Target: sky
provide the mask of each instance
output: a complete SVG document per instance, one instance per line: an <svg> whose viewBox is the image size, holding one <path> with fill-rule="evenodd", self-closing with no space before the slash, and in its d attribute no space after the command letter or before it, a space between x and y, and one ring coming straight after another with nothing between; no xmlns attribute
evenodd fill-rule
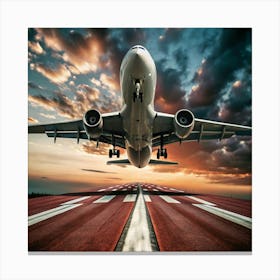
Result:
<svg viewBox="0 0 280 280"><path fill-rule="evenodd" d="M30 28L28 32L28 124L50 123L80 119L88 109L94 108L103 113L121 110L121 97L119 81L119 70L123 56L134 45L139 44L146 47L154 59L157 70L157 84L155 96L155 111L175 114L177 110L184 108L191 110L195 117L252 126L252 79L251 74L252 58L251 29L240 28L230 29L197 28L181 29L160 28L130 29L125 28L95 29L68 28L64 29ZM102 144L97 149L95 144L82 139L78 145L75 139L57 139L56 143L45 135L29 135L28 142L29 192L59 193L93 191L103 186L136 182L145 182L174 187L193 193L220 194L250 199L252 190L252 165L251 161L252 137L241 138L233 137L219 141L177 143L166 146L168 150L168 160L180 162L178 166L148 166L142 169L131 166L123 167L106 165L110 145ZM126 151L121 149L121 158L126 158ZM155 150L152 158L156 158Z"/></svg>

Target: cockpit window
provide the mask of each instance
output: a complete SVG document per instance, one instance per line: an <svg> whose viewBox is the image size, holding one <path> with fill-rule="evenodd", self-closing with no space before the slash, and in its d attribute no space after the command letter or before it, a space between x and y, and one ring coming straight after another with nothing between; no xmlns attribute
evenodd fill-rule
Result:
<svg viewBox="0 0 280 280"><path fill-rule="evenodd" d="M145 48L139 45L137 45L133 47L130 49L135 49L139 48L140 49L145 50Z"/></svg>

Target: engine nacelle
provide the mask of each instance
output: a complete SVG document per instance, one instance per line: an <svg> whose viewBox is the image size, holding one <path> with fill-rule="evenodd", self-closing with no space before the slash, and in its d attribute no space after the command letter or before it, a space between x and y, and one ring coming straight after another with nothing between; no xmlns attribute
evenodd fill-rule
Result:
<svg viewBox="0 0 280 280"><path fill-rule="evenodd" d="M91 109L86 112L83 117L83 122L85 130L89 138L91 138L95 139L99 137L101 135L103 126L103 120L101 115L100 112L94 109Z"/></svg>
<svg viewBox="0 0 280 280"><path fill-rule="evenodd" d="M184 109L180 110L175 114L174 121L175 134L180 138L185 138L189 135L192 130L194 126L194 116L192 112L188 110Z"/></svg>

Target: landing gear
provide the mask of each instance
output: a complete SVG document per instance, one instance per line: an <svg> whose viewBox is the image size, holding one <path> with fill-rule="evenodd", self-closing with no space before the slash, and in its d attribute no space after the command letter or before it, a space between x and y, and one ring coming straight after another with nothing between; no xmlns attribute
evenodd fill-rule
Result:
<svg viewBox="0 0 280 280"><path fill-rule="evenodd" d="M117 156L118 159L120 156L120 150L113 148L114 149L110 149L109 152L109 158L112 158L113 156Z"/></svg>
<svg viewBox="0 0 280 280"><path fill-rule="evenodd" d="M157 159L160 159L161 155L162 156L166 159L168 155L167 153L167 149L166 149L160 148L162 149L158 149L157 154Z"/></svg>
<svg viewBox="0 0 280 280"><path fill-rule="evenodd" d="M164 145L163 140L163 135L161 135L160 143L160 147L157 152L157 159L160 159L161 156L165 158L166 159L168 155L167 153L167 149L165 148L163 148L163 143Z"/></svg>
<svg viewBox="0 0 280 280"><path fill-rule="evenodd" d="M120 156L120 150L115 148L116 146L115 142L115 138L113 134L112 136L112 141L113 149L110 149L109 152L109 158L112 158L113 156L117 156L118 159Z"/></svg>
<svg viewBox="0 0 280 280"><path fill-rule="evenodd" d="M141 84L140 85L140 81L141 80L137 79L135 81L135 92L133 94L133 102L137 101L136 100L136 99L140 99L141 104L143 101L143 92L140 92Z"/></svg>

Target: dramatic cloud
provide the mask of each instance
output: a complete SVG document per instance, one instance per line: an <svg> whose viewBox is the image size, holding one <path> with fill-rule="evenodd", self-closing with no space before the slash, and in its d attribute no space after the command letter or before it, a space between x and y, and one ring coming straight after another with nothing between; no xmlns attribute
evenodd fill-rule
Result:
<svg viewBox="0 0 280 280"><path fill-rule="evenodd" d="M45 118L50 119L55 119L57 118L53 115L41 113L39 114Z"/></svg>
<svg viewBox="0 0 280 280"><path fill-rule="evenodd" d="M173 113L182 108L190 109L197 118L203 118L247 125L251 125L251 89L251 30L242 28L236 29L207 29L203 28L187 29L134 29L53 29L29 29L29 51L28 55L29 69L29 79L28 86L30 93L28 97L32 115L29 120L31 122L42 117L50 119L58 116L70 119L79 119L91 107L103 113L121 110L121 99L119 79L120 64L125 54L131 46L138 44L143 45L149 50L155 61L157 69L157 83L154 109L168 113ZM195 142L167 145L169 160L180 162L176 167L151 166L147 168L148 172L172 172L180 176L186 174L199 178L203 177L206 184L222 184L251 185L251 139L234 137L223 141ZM85 142L80 148L87 153L107 156L110 145L99 143L99 148L96 148L96 142ZM83 171L99 173L97 169L84 169Z"/></svg>
<svg viewBox="0 0 280 280"><path fill-rule="evenodd" d="M35 64L35 70L40 73L54 83L60 84L64 83L68 81L69 77L71 77L71 74L66 65L62 64L58 65L57 68L52 69L42 64Z"/></svg>
<svg viewBox="0 0 280 280"><path fill-rule="evenodd" d="M251 46L251 34L248 29L241 29L224 29L211 54L206 59L202 61L200 68L196 72L193 78L194 85L188 96L188 104L189 108L210 107L214 108L217 104L223 92L228 84L234 82L236 78L236 73L243 68L245 72L250 77L251 69L251 52L249 47ZM250 109L248 102L246 102L243 107L247 106ZM206 114L208 116L214 113L213 111Z"/></svg>
<svg viewBox="0 0 280 280"><path fill-rule="evenodd" d="M37 54L44 54L45 52L41 46L39 42L30 42L29 40L28 45L29 49Z"/></svg>
<svg viewBox="0 0 280 280"><path fill-rule="evenodd" d="M77 107L75 103L70 99L66 96L59 92L56 92L55 96L53 98L49 98L42 95L35 96L33 95L29 95L28 98L29 102L35 106L40 106L44 108L49 111L57 111L58 114L67 118L78 118L82 116L82 113L79 111L77 111Z"/></svg>
<svg viewBox="0 0 280 280"><path fill-rule="evenodd" d="M60 29L39 28L41 29L36 29L37 33L36 38L44 41L47 47L53 49L54 51L61 52L63 60L72 65L76 70L73 74L82 73L84 74L92 71L94 72L101 68L102 64L101 62L103 53L103 46L97 35L95 37L93 33L89 33L85 35L85 36L75 31L71 31L66 35L62 33Z"/></svg>
<svg viewBox="0 0 280 280"><path fill-rule="evenodd" d="M170 113L174 113L178 110L186 107L186 103L184 98L186 93L184 89L181 88L181 84L180 77L181 72L171 68L164 69L162 63L158 63L158 76L155 100L156 104L156 109L160 111L164 111Z"/></svg>

